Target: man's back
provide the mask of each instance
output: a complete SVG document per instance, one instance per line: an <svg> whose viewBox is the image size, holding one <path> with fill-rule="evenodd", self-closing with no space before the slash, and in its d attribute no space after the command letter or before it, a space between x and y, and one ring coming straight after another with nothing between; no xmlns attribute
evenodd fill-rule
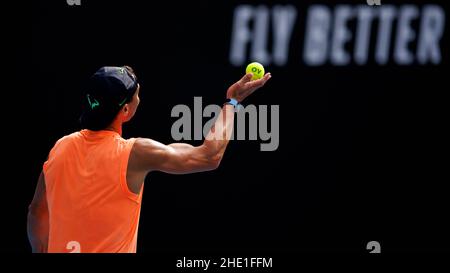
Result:
<svg viewBox="0 0 450 273"><path fill-rule="evenodd" d="M135 139L124 140L117 132L103 130L99 131L83 130L61 138L50 152L48 160L44 165L45 184L47 193L50 226L48 248L48 252L69 252L72 247L83 252L135 252L142 193L138 195L129 191L126 180L128 160Z"/></svg>
<svg viewBox="0 0 450 273"><path fill-rule="evenodd" d="M261 79L252 81L253 74L249 73L228 88L226 95L227 99L213 126L208 133L202 145L195 146L185 143L174 143L167 145L150 139L142 138L126 140L121 138L122 124L132 119L140 102L139 93L140 87L131 67L102 67L91 78L81 119L82 127L91 129L72 134L59 140L51 151L38 180L35 193L29 207L27 221L27 232L33 252L68 252L72 250L83 252L135 252L142 195L143 182L148 173L155 171L178 174L201 172L217 169L233 132L234 114L241 101L265 84L271 77L270 72Z"/></svg>

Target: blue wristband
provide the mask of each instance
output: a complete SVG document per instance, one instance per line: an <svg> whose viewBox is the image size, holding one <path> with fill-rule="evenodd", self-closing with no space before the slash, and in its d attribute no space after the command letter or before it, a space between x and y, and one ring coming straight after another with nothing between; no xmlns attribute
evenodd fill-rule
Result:
<svg viewBox="0 0 450 273"><path fill-rule="evenodd" d="M234 106L235 109L239 104L239 103L236 99L232 98L230 98L226 103Z"/></svg>

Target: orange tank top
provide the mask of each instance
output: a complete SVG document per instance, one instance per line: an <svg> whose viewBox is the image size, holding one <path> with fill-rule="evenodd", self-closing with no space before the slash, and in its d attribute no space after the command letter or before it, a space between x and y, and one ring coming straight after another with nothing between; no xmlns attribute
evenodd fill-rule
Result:
<svg viewBox="0 0 450 273"><path fill-rule="evenodd" d="M49 231L48 252L95 252L112 253L117 252L132 253L136 252L137 237L143 188L139 194L134 194L128 189L126 177L129 155L135 139L124 140L118 133L111 131L97 131L83 130L64 137L57 141L43 167L46 185L46 190L49 212Z"/></svg>

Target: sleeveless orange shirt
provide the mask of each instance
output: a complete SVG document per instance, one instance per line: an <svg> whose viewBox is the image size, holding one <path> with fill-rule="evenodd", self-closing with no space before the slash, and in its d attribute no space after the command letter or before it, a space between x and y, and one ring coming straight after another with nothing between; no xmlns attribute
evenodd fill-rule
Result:
<svg viewBox="0 0 450 273"><path fill-rule="evenodd" d="M49 231L48 252L103 252L110 253L119 252L132 253L136 252L137 236L143 188L138 195L133 193L128 189L126 178L129 155L135 139L124 140L117 132L103 130L98 131L83 130L64 137L57 141L43 167L46 185L46 191L49 213Z"/></svg>

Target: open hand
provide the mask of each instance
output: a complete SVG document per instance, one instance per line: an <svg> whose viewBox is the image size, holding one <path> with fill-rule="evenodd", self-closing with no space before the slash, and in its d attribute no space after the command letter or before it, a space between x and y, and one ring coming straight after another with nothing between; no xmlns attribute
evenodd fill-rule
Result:
<svg viewBox="0 0 450 273"><path fill-rule="evenodd" d="M241 79L232 85L231 85L227 91L227 98L229 99L233 98L237 100L238 102L242 102L245 98L264 85L271 77L271 73L267 73L260 79L251 81L251 79L253 75L252 73L247 73L249 74L244 75Z"/></svg>

